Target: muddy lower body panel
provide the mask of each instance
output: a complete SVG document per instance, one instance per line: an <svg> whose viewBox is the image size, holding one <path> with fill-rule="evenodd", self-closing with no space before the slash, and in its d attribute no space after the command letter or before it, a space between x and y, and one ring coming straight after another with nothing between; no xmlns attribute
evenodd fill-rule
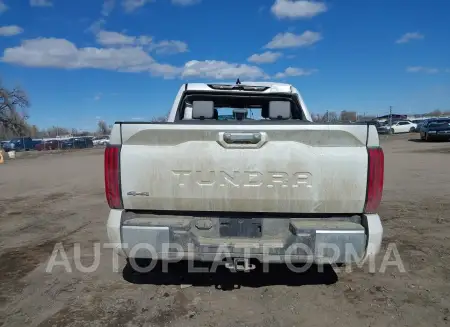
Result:
<svg viewBox="0 0 450 327"><path fill-rule="evenodd" d="M230 258L249 258L264 262L281 263L285 262L300 263L304 262L323 263L345 263L360 262L369 255L375 255L379 250L382 234L382 228L378 215L368 215L343 217L311 218L306 217L296 218L254 215L247 214L240 216L233 213L233 216L210 217L206 214L189 216L129 212L112 209L108 221L108 233L110 242L117 243L116 249L123 255L130 258L143 258L173 261L188 260L210 261L208 262L224 261Z"/></svg>

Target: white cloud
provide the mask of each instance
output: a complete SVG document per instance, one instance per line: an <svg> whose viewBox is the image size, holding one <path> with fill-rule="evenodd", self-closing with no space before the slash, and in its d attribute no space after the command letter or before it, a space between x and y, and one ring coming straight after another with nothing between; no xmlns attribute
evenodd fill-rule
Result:
<svg viewBox="0 0 450 327"><path fill-rule="evenodd" d="M87 47L79 48L74 44L66 39L50 38L39 38L23 41L20 46L5 49L1 61L7 63L30 67L41 67L71 69L99 69L123 72L146 72L152 75L167 78L174 78L179 77L192 78L227 79L234 78L251 79L269 78L259 67L249 65L210 60L202 61L193 60L180 67L158 62L145 51L143 46L129 45L124 45L118 48Z"/></svg>
<svg viewBox="0 0 450 327"><path fill-rule="evenodd" d="M193 60L185 63L181 76L184 78L189 78L194 77L198 78L219 79L232 79L236 78L253 80L254 79L262 78L266 79L267 75L258 67L244 64L230 63L223 61L208 60L202 61Z"/></svg>
<svg viewBox="0 0 450 327"><path fill-rule="evenodd" d="M126 45L147 46L149 51L153 51L159 54L173 54L187 52L188 50L188 45L184 42L176 40L164 40L157 42L153 42L153 37L144 35L140 36L130 36L119 32L100 30L96 35L98 43L105 46L121 46Z"/></svg>
<svg viewBox="0 0 450 327"><path fill-rule="evenodd" d="M254 54L247 59L249 62L262 64L263 63L272 63L278 60L282 55L282 53L278 52L267 51L261 54Z"/></svg>
<svg viewBox="0 0 450 327"><path fill-rule="evenodd" d="M299 0L276 0L274 4L272 5L271 10L273 14L280 18L298 19L299 18L310 18L327 11L327 7L325 3L315 1Z"/></svg>
<svg viewBox="0 0 450 327"><path fill-rule="evenodd" d="M439 72L440 71L436 68L427 67L419 66L409 66L411 67L407 67L406 71L412 73L421 73L434 74Z"/></svg>
<svg viewBox="0 0 450 327"><path fill-rule="evenodd" d="M322 39L321 33L309 31L305 31L305 32L299 35L294 34L290 32L282 33L277 34L265 47L271 49L291 48L298 47L305 47L310 46Z"/></svg>
<svg viewBox="0 0 450 327"><path fill-rule="evenodd" d="M187 6L197 4L201 2L201 0L171 0L172 4L177 5L183 6Z"/></svg>
<svg viewBox="0 0 450 327"><path fill-rule="evenodd" d="M115 0L104 0L102 7L102 11L101 13L103 17L109 16L110 13L114 10L115 4Z"/></svg>
<svg viewBox="0 0 450 327"><path fill-rule="evenodd" d="M141 48L128 47L120 49L87 47L89 48L77 48L74 44L67 40L54 38L38 38L24 41L21 46L5 49L2 61L26 66L41 67L51 67L75 69L86 68L93 68L117 70L121 69L125 70L138 67L144 68L155 61Z"/></svg>
<svg viewBox="0 0 450 327"><path fill-rule="evenodd" d="M167 79L172 78L179 76L182 71L182 68L178 67L168 64L163 64L155 62L154 63L150 65L150 69L149 70L152 76L163 77Z"/></svg>
<svg viewBox="0 0 450 327"><path fill-rule="evenodd" d="M23 32L23 29L20 27L16 25L9 25L11 26L6 26L0 27L0 36L12 36L20 34Z"/></svg>
<svg viewBox="0 0 450 327"><path fill-rule="evenodd" d="M8 6L3 2L5 1L0 0L0 14L1 14L6 11L8 10Z"/></svg>
<svg viewBox="0 0 450 327"><path fill-rule="evenodd" d="M188 51L188 45L184 42L176 40L164 40L156 43L150 44L150 49L154 51L159 54L168 54L183 53Z"/></svg>
<svg viewBox="0 0 450 327"><path fill-rule="evenodd" d="M154 0L122 0L122 6L124 7L125 11L129 13L134 11L147 4L148 3L156 1ZM184 6L188 6L197 4L201 2L203 0L171 0L171 3L175 5Z"/></svg>
<svg viewBox="0 0 450 327"><path fill-rule="evenodd" d="M318 71L315 69L305 69L301 68L287 67L284 72L280 72L275 75L275 78L298 77L299 76L308 76Z"/></svg>
<svg viewBox="0 0 450 327"><path fill-rule="evenodd" d="M1 61L8 63L31 67L47 67L71 69L97 69L112 70L124 72L148 72L155 76L161 76L166 78L170 78L179 74L180 68L156 62L149 54L140 47L132 46L127 46L120 48L97 48L93 47L79 48L68 40L55 38L40 38L23 41L20 46L5 49Z"/></svg>
<svg viewBox="0 0 450 327"><path fill-rule="evenodd" d="M94 101L98 101L101 100L103 94L101 93L99 93L94 96ZM98 120L100 118L99 116Z"/></svg>
<svg viewBox="0 0 450 327"><path fill-rule="evenodd" d="M407 43L412 40L419 40L424 38L424 35L416 32L412 32L408 33L405 33L401 38L396 41L397 44L400 44Z"/></svg>
<svg viewBox="0 0 450 327"><path fill-rule="evenodd" d="M136 43L139 45L147 45L151 44L151 43L153 39L151 36L142 35L138 37L136 37Z"/></svg>
<svg viewBox="0 0 450 327"><path fill-rule="evenodd" d="M106 20L104 18L100 18L92 23L86 30L88 32L97 33L102 30L103 26L106 24Z"/></svg>
<svg viewBox="0 0 450 327"><path fill-rule="evenodd" d="M104 0L102 5L101 16L101 17L92 23L86 30L86 32L90 32L95 34L100 32L102 30L106 23L106 19L111 13L114 9L116 4L116 0Z"/></svg>
<svg viewBox="0 0 450 327"><path fill-rule="evenodd" d="M96 34L97 40L98 43L102 45L132 45L136 43L136 37L126 35L121 33L110 31L101 30Z"/></svg>
<svg viewBox="0 0 450 327"><path fill-rule="evenodd" d="M152 2L154 0L122 0L122 5L125 10L125 12L129 13L134 11L142 7L148 3Z"/></svg>
<svg viewBox="0 0 450 327"><path fill-rule="evenodd" d="M51 0L30 0L30 5L36 7L48 7L53 6Z"/></svg>

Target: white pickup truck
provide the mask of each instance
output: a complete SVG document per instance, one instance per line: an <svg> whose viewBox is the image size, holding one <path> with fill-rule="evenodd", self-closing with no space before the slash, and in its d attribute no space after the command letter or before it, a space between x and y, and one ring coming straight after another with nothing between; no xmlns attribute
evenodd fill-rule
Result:
<svg viewBox="0 0 450 327"><path fill-rule="evenodd" d="M332 124L314 123L300 94L293 86L286 84L253 82L236 84L215 84L191 83L182 85L176 97L167 122L116 122L111 133L110 142L105 151L105 191L110 210L107 227L110 242L115 243L117 252L125 257L137 259L223 261L228 268L238 270L250 270L255 266L252 262L328 263L360 263L374 257L380 250L383 231L378 211L383 189L384 157L375 126L367 124Z"/></svg>

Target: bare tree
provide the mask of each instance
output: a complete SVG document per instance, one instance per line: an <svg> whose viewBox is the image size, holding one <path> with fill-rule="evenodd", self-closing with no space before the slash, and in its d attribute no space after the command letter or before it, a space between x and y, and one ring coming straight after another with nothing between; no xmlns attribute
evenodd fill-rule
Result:
<svg viewBox="0 0 450 327"><path fill-rule="evenodd" d="M337 122L339 119L338 114L336 112L332 111L328 112L328 117L327 117L329 122Z"/></svg>
<svg viewBox="0 0 450 327"><path fill-rule="evenodd" d="M97 131L98 134L101 135L109 135L110 133L110 129L105 121L101 120L99 120L97 126L98 126Z"/></svg>
<svg viewBox="0 0 450 327"><path fill-rule="evenodd" d="M324 122L322 123L330 122L334 122L338 121L338 116L336 112L332 111L328 111L322 115L320 114L313 114L312 117L313 121L316 122Z"/></svg>
<svg viewBox="0 0 450 327"><path fill-rule="evenodd" d="M311 114L312 121L314 122L318 122L322 119L321 118L320 114Z"/></svg>
<svg viewBox="0 0 450 327"><path fill-rule="evenodd" d="M27 95L21 88L17 87L10 90L3 86L0 80L0 124L2 127L3 132L17 136L24 136L28 133L26 121L28 116L25 110L29 107L29 101Z"/></svg>
<svg viewBox="0 0 450 327"><path fill-rule="evenodd" d="M52 127L47 129L45 133L46 136L53 138L59 136L69 135L69 130L66 128L59 127L55 126Z"/></svg>
<svg viewBox="0 0 450 327"><path fill-rule="evenodd" d="M349 122L350 121L356 121L357 119L357 113L353 111L345 111L345 110L341 112L340 116L340 120L343 121Z"/></svg>
<svg viewBox="0 0 450 327"><path fill-rule="evenodd" d="M33 138L35 138L39 136L39 130L37 126L35 125L33 125L29 127L29 136Z"/></svg>
<svg viewBox="0 0 450 327"><path fill-rule="evenodd" d="M438 117L442 115L443 113L439 110L434 110L426 114L425 115L425 116Z"/></svg>

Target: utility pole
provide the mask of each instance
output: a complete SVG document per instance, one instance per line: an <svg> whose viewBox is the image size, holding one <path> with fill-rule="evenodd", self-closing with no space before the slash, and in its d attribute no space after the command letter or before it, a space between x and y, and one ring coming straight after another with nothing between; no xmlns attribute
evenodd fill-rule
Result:
<svg viewBox="0 0 450 327"><path fill-rule="evenodd" d="M390 106L389 115L389 126L392 126L392 106Z"/></svg>

